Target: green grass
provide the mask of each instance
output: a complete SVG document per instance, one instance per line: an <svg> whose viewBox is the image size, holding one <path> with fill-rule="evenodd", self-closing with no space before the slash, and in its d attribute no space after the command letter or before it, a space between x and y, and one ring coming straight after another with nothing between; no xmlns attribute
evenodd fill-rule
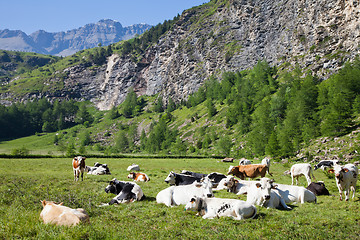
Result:
<svg viewBox="0 0 360 240"><path fill-rule="evenodd" d="M314 173L317 180L323 180L333 196L319 196L317 204L309 203L295 205L289 204L294 210L286 211L258 207L258 214L255 219L240 221L224 218L205 220L191 212L185 212L183 205L169 208L162 204L157 204L155 200L157 193L168 186L164 181L169 171L173 170L177 172L183 169L206 173L214 171L225 173L230 164L211 159L87 159L87 165L92 165L96 162L107 163L110 168L112 175L102 176L85 175L84 182L74 182L70 158L58 159L0 159L1 176L0 181L0 190L1 194L0 203L0 239L11 239L15 238L30 239L261 239L324 239L359 238L360 230L358 225L360 218L358 197L347 202L339 201L337 190L334 179L327 177L320 169ZM151 180L147 183L139 183L147 199L143 201L114 206L98 207L101 203L108 203L114 196L104 192L107 182L115 177L120 180L127 180L127 166L135 162L140 165L142 171L148 174ZM60 227L43 224L39 217L42 207L40 201L44 199L61 202L65 205L73 208L82 207L90 214L90 224L82 224L76 227ZM290 165L273 164L271 168L275 180L280 183L291 183L290 177L281 175ZM238 198L234 194L223 191L215 192L215 197ZM305 186L305 178L301 178L299 182ZM239 197L245 201L246 196Z"/></svg>

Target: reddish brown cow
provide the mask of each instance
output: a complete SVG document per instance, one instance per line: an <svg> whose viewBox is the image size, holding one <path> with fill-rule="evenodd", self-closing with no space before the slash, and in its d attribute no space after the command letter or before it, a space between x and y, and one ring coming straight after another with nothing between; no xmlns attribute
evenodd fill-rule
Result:
<svg viewBox="0 0 360 240"><path fill-rule="evenodd" d="M268 166L266 165L256 164L253 164L249 165L244 165L234 166L230 166L228 173L228 175L233 175L243 180L245 179L245 177L251 178L255 178L259 176L262 178L263 177L265 177L266 173L267 171L268 173Z"/></svg>
<svg viewBox="0 0 360 240"><path fill-rule="evenodd" d="M85 170L86 167L85 162L86 157L78 156L73 158L72 164L74 172L74 180L76 181L80 180L79 179L81 173L81 179L83 182L83 174Z"/></svg>
<svg viewBox="0 0 360 240"><path fill-rule="evenodd" d="M150 179L145 173L137 172L139 173L131 172L130 172L128 176L128 178L133 179L135 181L142 181L146 182L150 180Z"/></svg>

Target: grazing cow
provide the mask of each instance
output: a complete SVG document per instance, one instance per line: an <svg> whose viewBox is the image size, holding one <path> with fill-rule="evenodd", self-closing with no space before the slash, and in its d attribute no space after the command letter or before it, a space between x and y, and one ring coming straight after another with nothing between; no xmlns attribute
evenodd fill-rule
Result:
<svg viewBox="0 0 360 240"><path fill-rule="evenodd" d="M74 181L78 181L81 173L81 179L83 182L83 174L85 170L86 165L85 162L86 157L78 156L76 157L74 157L73 161L72 159L72 163L74 174Z"/></svg>
<svg viewBox="0 0 360 240"><path fill-rule="evenodd" d="M105 188L105 192L108 193L112 193L118 195L112 199L109 203L109 205L111 205L115 203L117 204L143 200L145 197L141 188L136 183L130 182L118 181L115 177L114 179L110 181L109 185Z"/></svg>
<svg viewBox="0 0 360 240"><path fill-rule="evenodd" d="M183 174L195 177L195 178L200 179L207 176L207 174L205 174L193 172L186 170L182 170L181 174Z"/></svg>
<svg viewBox="0 0 360 240"><path fill-rule="evenodd" d="M197 211L199 215L201 215L203 219L212 219L215 217L230 217L236 220L248 219L249 218L253 218L257 215L257 210L255 206L244 201L235 199L212 198L200 197L195 197L190 200L185 206L185 210L193 210Z"/></svg>
<svg viewBox="0 0 360 240"><path fill-rule="evenodd" d="M320 182L311 182L311 183L306 189L310 190L312 192L317 196L324 195L330 195L329 191L326 188L324 183L319 181Z"/></svg>
<svg viewBox="0 0 360 240"><path fill-rule="evenodd" d="M264 177L267 171L271 176L272 176L268 171L268 167L267 165L255 164L250 164L252 165L248 165L230 166L229 168L228 175L232 174L233 175L240 178L242 180L246 179L244 178L246 177L251 178L255 178L259 176L262 177Z"/></svg>
<svg viewBox="0 0 360 240"><path fill-rule="evenodd" d="M339 161L337 160L321 160L318 164L314 165L314 170L316 170L320 168L323 170L325 170L327 168L331 168L335 165L339 163Z"/></svg>
<svg viewBox="0 0 360 240"><path fill-rule="evenodd" d="M267 178L261 178L259 183L252 185L248 188L247 195L247 202L251 204L257 205L269 208L282 208L290 210L291 208L287 206L283 199L282 198L277 192L271 190L276 187L276 185L272 185L273 181Z"/></svg>
<svg viewBox="0 0 360 240"><path fill-rule="evenodd" d="M133 163L132 165L128 166L127 171L130 171L128 172L133 171L140 171L140 169L139 165Z"/></svg>
<svg viewBox="0 0 360 240"><path fill-rule="evenodd" d="M140 181L145 182L150 181L150 178L144 173L138 172L140 173L130 172L128 176L127 177L134 180L135 181Z"/></svg>
<svg viewBox="0 0 360 240"><path fill-rule="evenodd" d="M250 165L251 163L251 161L247 159L243 158L239 161L239 165Z"/></svg>
<svg viewBox="0 0 360 240"><path fill-rule="evenodd" d="M310 164L306 163L297 163L299 164L295 164L291 167L290 172L292 180L292 185L294 185L294 178L296 178L296 185L298 185L298 178L303 175L304 175L307 181L308 185L311 183L311 175L315 180L315 178L312 172L312 168Z"/></svg>
<svg viewBox="0 0 360 240"><path fill-rule="evenodd" d="M182 185L187 185L191 184L196 181L200 181L201 179L202 178L197 178L193 176L182 174L176 173L172 171L171 171L165 180L165 182L170 184L171 185L177 185L175 186Z"/></svg>
<svg viewBox="0 0 360 240"><path fill-rule="evenodd" d="M80 223L81 222L89 222L89 217L85 210L81 208L75 209L70 208L62 205L64 203L57 204L51 201L47 201L43 200L42 203L43 209L40 214L40 217L43 221L46 224L51 223L49 224L54 224L60 226L74 226Z"/></svg>
<svg viewBox="0 0 360 240"><path fill-rule="evenodd" d="M157 194L156 199L157 203L162 203L169 207L170 206L175 206L183 204L184 205L190 201L192 197L213 197L212 187L212 183L207 178L202 182L195 182L189 185L177 186L171 186L167 188L162 190Z"/></svg>
<svg viewBox="0 0 360 240"><path fill-rule="evenodd" d="M315 194L309 190L304 187L289 185L276 183L272 191L275 191L283 199L285 203L300 203L302 204L306 202L312 202L316 203L317 199Z"/></svg>
<svg viewBox="0 0 360 240"><path fill-rule="evenodd" d="M343 166L339 165L335 165L333 169L327 171L335 174L336 183L339 191L340 196L340 200L342 200L342 193L344 190L345 200L345 201L349 201L350 189L353 193L352 199L353 198L355 197L356 186L358 175L358 168L353 164L347 164Z"/></svg>
<svg viewBox="0 0 360 240"><path fill-rule="evenodd" d="M97 175L111 175L111 174L107 165L108 164L101 164L97 162L96 162L93 167L86 166L86 170L88 173L86 174Z"/></svg>

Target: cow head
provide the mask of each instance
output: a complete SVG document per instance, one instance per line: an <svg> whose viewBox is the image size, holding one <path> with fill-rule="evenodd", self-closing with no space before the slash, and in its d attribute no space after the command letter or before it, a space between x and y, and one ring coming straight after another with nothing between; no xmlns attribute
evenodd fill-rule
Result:
<svg viewBox="0 0 360 240"><path fill-rule="evenodd" d="M260 183L256 183L256 185L255 185L260 192L263 199L264 200L263 203L265 203L265 201L270 200L271 194L271 189L274 189L278 186L273 184L274 182L274 180L267 178L261 178L260 181Z"/></svg>
<svg viewBox="0 0 360 240"><path fill-rule="evenodd" d="M229 176L231 175L227 176L225 181L224 184L226 187L231 188L235 185L235 180L234 176Z"/></svg>
<svg viewBox="0 0 360 240"><path fill-rule="evenodd" d="M109 185L105 188L105 192L107 193L111 193L116 194L117 192L117 188L116 186L119 181L116 178L112 179L109 183Z"/></svg>
<svg viewBox="0 0 360 240"><path fill-rule="evenodd" d="M135 179L136 175L135 177L135 172L130 172L128 176L126 177L130 179Z"/></svg>
<svg viewBox="0 0 360 240"><path fill-rule="evenodd" d="M333 169L328 170L329 173L333 173L335 174L335 178L337 181L341 181L343 179L343 175L350 170L347 170L349 169L343 167L339 165L335 165Z"/></svg>
<svg viewBox="0 0 360 240"><path fill-rule="evenodd" d="M78 166L80 166L84 168L85 168L85 161L86 157L78 156L76 158L75 156L73 160L78 161Z"/></svg>
<svg viewBox="0 0 360 240"><path fill-rule="evenodd" d="M171 185L175 185L176 181L175 179L175 175L173 171L171 171L165 180L165 182L170 184Z"/></svg>
<svg viewBox="0 0 360 240"><path fill-rule="evenodd" d="M188 202L185 206L185 210L194 210L200 212L205 209L205 203L203 198L194 196L195 197L191 198L190 202ZM202 213L201 215L203 215Z"/></svg>
<svg viewBox="0 0 360 240"><path fill-rule="evenodd" d="M210 179L206 177L202 182L196 182L196 181L193 183L196 187L201 188L202 188L202 195L205 197L211 197L215 196L213 194L212 187L212 183Z"/></svg>

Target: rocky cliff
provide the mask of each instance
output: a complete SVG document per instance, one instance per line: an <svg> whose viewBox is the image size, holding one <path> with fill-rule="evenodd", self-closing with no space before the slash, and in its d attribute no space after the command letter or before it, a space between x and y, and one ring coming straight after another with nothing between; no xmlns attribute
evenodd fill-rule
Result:
<svg viewBox="0 0 360 240"><path fill-rule="evenodd" d="M152 26L145 24L136 24L131 26L123 27L119 22L107 19L94 23L88 24L82 27L64 32L50 33L43 30L40 30L28 35L21 31L12 31L7 29L0 31L0 49L7 50L27 51L61 56L67 56L73 54L78 51L85 49L97 47L99 43L105 46L122 40L126 40L132 38L137 34L141 34Z"/></svg>
<svg viewBox="0 0 360 240"><path fill-rule="evenodd" d="M281 68L298 65L304 70L310 70L322 79L326 79L330 74L338 70L346 60L350 60L360 53L360 6L358 1L332 0L214 0L200 6L188 10L183 13L173 27L162 36L157 43L148 48L141 56L140 61L136 61L130 56L113 55L107 59L107 63L100 67L89 70L80 66L74 66L65 70L69 73L64 81L66 86L80 99L92 100L101 109L107 109L122 102L129 88L133 87L139 95L160 93L166 99L171 96L176 102L183 99L198 89L205 80L212 74L219 74L224 71L238 71L251 67L260 60L266 60L272 65Z"/></svg>

